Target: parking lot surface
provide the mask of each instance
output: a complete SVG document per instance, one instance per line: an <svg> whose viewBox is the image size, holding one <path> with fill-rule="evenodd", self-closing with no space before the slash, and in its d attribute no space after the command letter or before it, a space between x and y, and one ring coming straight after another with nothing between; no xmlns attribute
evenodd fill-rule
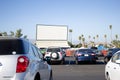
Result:
<svg viewBox="0 0 120 80"><path fill-rule="evenodd" d="M101 62L103 61L102 60L98 60L96 64L84 63L77 65L75 64L74 59L75 58L66 58L66 64L62 65L56 64L51 65L53 70L53 79L56 80L105 80L104 73L105 64Z"/></svg>

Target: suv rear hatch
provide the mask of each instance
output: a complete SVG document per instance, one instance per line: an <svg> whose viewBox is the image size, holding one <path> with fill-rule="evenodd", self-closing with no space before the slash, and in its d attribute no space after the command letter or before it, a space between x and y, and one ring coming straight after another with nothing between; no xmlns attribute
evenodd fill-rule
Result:
<svg viewBox="0 0 120 80"><path fill-rule="evenodd" d="M23 43L22 45L22 40L18 39L0 39L0 80L11 80L11 78L13 78L15 76L17 63L18 56L21 54L24 54Z"/></svg>

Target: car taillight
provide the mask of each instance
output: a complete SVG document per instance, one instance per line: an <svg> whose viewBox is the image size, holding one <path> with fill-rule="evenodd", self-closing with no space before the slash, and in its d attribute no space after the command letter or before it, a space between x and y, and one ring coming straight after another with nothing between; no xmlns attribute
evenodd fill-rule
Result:
<svg viewBox="0 0 120 80"><path fill-rule="evenodd" d="M60 52L61 55L64 53Z"/></svg>
<svg viewBox="0 0 120 80"><path fill-rule="evenodd" d="M83 54L78 53L77 56L81 56Z"/></svg>
<svg viewBox="0 0 120 80"><path fill-rule="evenodd" d="M95 54L93 53L90 55L95 56Z"/></svg>
<svg viewBox="0 0 120 80"><path fill-rule="evenodd" d="M17 62L16 73L18 73L25 72L29 64L29 59L25 56L20 56L19 58L18 56Z"/></svg>

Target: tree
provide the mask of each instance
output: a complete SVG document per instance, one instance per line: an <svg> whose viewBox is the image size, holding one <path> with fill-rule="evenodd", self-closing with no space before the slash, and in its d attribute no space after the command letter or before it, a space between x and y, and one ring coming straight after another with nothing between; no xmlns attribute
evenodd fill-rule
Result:
<svg viewBox="0 0 120 80"><path fill-rule="evenodd" d="M84 36L82 33L81 37L83 38Z"/></svg>
<svg viewBox="0 0 120 80"><path fill-rule="evenodd" d="M4 36L8 36L7 32L3 32L2 35Z"/></svg>
<svg viewBox="0 0 120 80"><path fill-rule="evenodd" d="M0 33L2 34L0 36L8 36L16 37L21 38L22 36L24 37L22 38L27 38L27 35L25 35L23 36L22 31L22 29L18 29L18 30L15 31L17 32L10 31L10 34L8 35L7 32Z"/></svg>
<svg viewBox="0 0 120 80"><path fill-rule="evenodd" d="M89 43L90 41L91 36L89 34L88 39L89 37Z"/></svg>
<svg viewBox="0 0 120 80"><path fill-rule="evenodd" d="M71 47L73 47L73 44L72 43L68 41L68 45Z"/></svg>
<svg viewBox="0 0 120 80"><path fill-rule="evenodd" d="M112 43L114 45L118 48L120 48L120 41L118 40L113 40Z"/></svg>
<svg viewBox="0 0 120 80"><path fill-rule="evenodd" d="M27 39L27 35L26 34L23 38Z"/></svg>
<svg viewBox="0 0 120 80"><path fill-rule="evenodd" d="M85 38L82 38L83 46L84 48L85 46Z"/></svg>
<svg viewBox="0 0 120 80"><path fill-rule="evenodd" d="M22 37L23 33L22 35L22 30L20 29L19 28L16 32L16 33L15 37L19 37L18 38Z"/></svg>
<svg viewBox="0 0 120 80"><path fill-rule="evenodd" d="M95 44L95 37L93 37L94 42Z"/></svg>
<svg viewBox="0 0 120 80"><path fill-rule="evenodd" d="M116 33L115 37L117 41L118 38L118 35Z"/></svg>
<svg viewBox="0 0 120 80"><path fill-rule="evenodd" d="M107 47L107 35L106 34L104 36L105 40L105 44Z"/></svg>
<svg viewBox="0 0 120 80"><path fill-rule="evenodd" d="M109 28L111 30L111 34L110 36L111 38L111 42L112 40L112 25L110 25Z"/></svg>
<svg viewBox="0 0 120 80"><path fill-rule="evenodd" d="M14 36L14 32L12 31L10 31L10 36Z"/></svg>
<svg viewBox="0 0 120 80"><path fill-rule="evenodd" d="M99 35L96 35L97 40L98 42Z"/></svg>
<svg viewBox="0 0 120 80"><path fill-rule="evenodd" d="M2 36L2 33L0 33L0 36Z"/></svg>
<svg viewBox="0 0 120 80"><path fill-rule="evenodd" d="M81 42L82 37L80 35L79 38L80 44Z"/></svg>
<svg viewBox="0 0 120 80"><path fill-rule="evenodd" d="M72 34L73 30L71 29L69 29L70 37L71 35L70 40L72 44Z"/></svg>

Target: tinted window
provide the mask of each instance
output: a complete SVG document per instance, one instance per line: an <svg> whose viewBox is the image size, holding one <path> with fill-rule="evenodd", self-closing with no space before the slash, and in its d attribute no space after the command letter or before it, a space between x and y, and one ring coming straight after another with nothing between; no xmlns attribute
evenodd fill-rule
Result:
<svg viewBox="0 0 120 80"><path fill-rule="evenodd" d="M118 56L120 55L116 54L112 57L112 60L110 61L114 62L120 57Z"/></svg>
<svg viewBox="0 0 120 80"><path fill-rule="evenodd" d="M90 53L94 52L90 49L80 49L79 52L83 52L84 53L85 52Z"/></svg>
<svg viewBox="0 0 120 80"><path fill-rule="evenodd" d="M113 49L112 54L113 54L120 50L119 48L115 48L117 49Z"/></svg>
<svg viewBox="0 0 120 80"><path fill-rule="evenodd" d="M22 44L22 40L0 40L0 55L6 55L19 54L23 54L24 52L23 45Z"/></svg>
<svg viewBox="0 0 120 80"><path fill-rule="evenodd" d="M48 47L47 52L60 52L60 49L58 48L49 48Z"/></svg>

